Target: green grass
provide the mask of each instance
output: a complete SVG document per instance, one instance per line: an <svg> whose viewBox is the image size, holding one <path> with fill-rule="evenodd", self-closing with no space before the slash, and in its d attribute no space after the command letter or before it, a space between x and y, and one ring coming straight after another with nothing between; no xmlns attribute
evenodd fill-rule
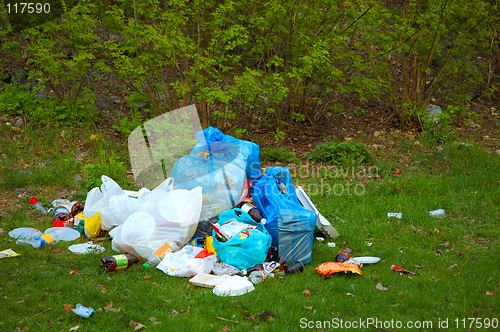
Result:
<svg viewBox="0 0 500 332"><path fill-rule="evenodd" d="M0 163L0 182L6 203L0 219L0 250L12 248L21 256L0 259L0 330L66 330L79 325L79 331L111 331L132 330L131 322L137 322L154 331L198 329L220 331L243 331L255 329L266 331L297 330L309 323L316 326L315 330L329 330L314 323L341 319L348 321L372 318L381 321L432 321L434 326L422 330L437 330L438 321L449 318L450 328L459 320L477 317L499 319L499 237L500 195L498 173L500 158L475 146L469 149L459 149L457 145L448 142L440 153L429 153L415 146L403 164L401 157L407 146L383 156L375 156L370 178L359 168L341 169L335 176L319 177L296 172L295 184L303 186L324 216L332 222L341 235L335 248L328 247L329 240L314 242L312 264L301 274L269 279L244 296L223 298L215 296L210 289L190 285L187 278L170 277L159 270L136 266L124 271L104 273L99 267L101 257L114 254L109 239L100 240L107 251L103 254L76 255L67 250L69 243L62 242L54 246L35 249L19 246L7 234L12 229L25 226L36 227L43 230L51 226L51 218L39 215L27 202L27 197L19 198L12 193L15 188L22 188L38 195L45 205L64 194L69 198L83 199L93 179L75 182L74 177L97 176L100 170L121 169L111 176L124 187L133 186L122 171L128 167L126 151L119 142L110 142L102 137L89 139L95 133L66 129L67 137L60 131L29 127L19 132L3 125L0 138L5 156ZM322 263L333 260L339 250L347 245L356 256L379 256L380 263L362 266L363 276L334 275L323 280L314 269ZM64 304L78 304L94 308L95 314L87 319L65 311ZM392 263L417 273L410 277L389 271ZM427 212L440 208L447 210L445 219L431 218ZM86 149L87 155L82 162L74 162L74 149ZM387 212L403 212L402 220L386 218ZM257 316L266 310L274 314L274 319L265 320ZM387 291L377 290L377 282L387 287ZM85 243L88 239L82 238L75 243ZM46 162L45 170L36 168ZM328 185L338 192L327 191ZM68 274L76 267L77 274Z"/></svg>

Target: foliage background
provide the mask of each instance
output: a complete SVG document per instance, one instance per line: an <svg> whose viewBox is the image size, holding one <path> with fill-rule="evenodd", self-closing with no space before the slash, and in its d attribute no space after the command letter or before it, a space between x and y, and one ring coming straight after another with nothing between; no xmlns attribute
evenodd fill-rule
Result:
<svg viewBox="0 0 500 332"><path fill-rule="evenodd" d="M47 23L18 32L10 32L4 6L0 42L0 76L8 83L13 68L21 68L28 74L29 90L35 97L36 108L30 110L0 97L0 106L11 114L25 113L43 123L56 122L90 125L100 120L100 110L95 103L98 96L121 96L129 102L121 108L120 120L115 128L126 135L142 120L193 103L197 105L203 123L241 134L246 129L264 128L273 132L277 140L284 138L284 131L306 124L323 123L336 112L352 111L358 114L375 105L386 108L405 121L423 121L422 112L430 102L442 106L447 119L461 121L472 118L469 102L480 99L495 98L498 92L500 70L498 1L428 0L393 1L386 0L350 1L327 0L306 2L249 0L239 1L215 0L137 1L111 0L106 1L82 0L72 8L69 3L65 14Z"/></svg>

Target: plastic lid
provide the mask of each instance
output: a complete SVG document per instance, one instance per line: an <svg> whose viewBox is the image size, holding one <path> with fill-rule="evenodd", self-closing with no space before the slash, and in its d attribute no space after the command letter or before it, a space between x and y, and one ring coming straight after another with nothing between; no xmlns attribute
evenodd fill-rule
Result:
<svg viewBox="0 0 500 332"><path fill-rule="evenodd" d="M59 220L54 220L53 222L53 226L56 227L63 227L65 225L65 221Z"/></svg>
<svg viewBox="0 0 500 332"><path fill-rule="evenodd" d="M29 200L30 203L35 204L39 202L35 197L30 197Z"/></svg>

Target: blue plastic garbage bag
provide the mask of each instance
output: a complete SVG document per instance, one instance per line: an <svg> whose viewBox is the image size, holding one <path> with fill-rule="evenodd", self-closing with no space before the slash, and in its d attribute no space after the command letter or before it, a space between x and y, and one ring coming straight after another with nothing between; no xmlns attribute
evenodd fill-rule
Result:
<svg viewBox="0 0 500 332"><path fill-rule="evenodd" d="M231 157L237 156L239 152L239 147L231 143L223 143L227 146L224 148L225 158L220 157L197 155L191 154L178 159L169 175L174 179L174 189L185 189L190 190L199 186L202 188L202 208L200 220L206 220L215 216L233 207L247 195L246 179L244 165L232 161Z"/></svg>
<svg viewBox="0 0 500 332"><path fill-rule="evenodd" d="M229 158L233 158L234 163L245 165L246 176L248 180L255 180L262 174L262 169L260 159L260 149L258 145L252 142L238 139L228 135L224 135L219 129L210 126L210 127L198 132L196 136L200 141L192 150L190 154L197 154L201 152L205 152L213 155L216 159L229 160ZM237 156L233 156L234 149L230 148L231 151L225 151L226 148L231 147L232 143L238 146L240 150Z"/></svg>
<svg viewBox="0 0 500 332"><path fill-rule="evenodd" d="M300 261L304 264L308 264L312 263L312 256L313 234L317 219L316 214L312 211L308 210L301 205L297 197L293 183L291 178L289 169L285 167L278 167L274 166L267 169L265 173L253 185L251 191L251 197L257 208L263 213L263 217L267 219L265 226L272 238L272 245L278 247L278 253L285 258L291 263Z"/></svg>
<svg viewBox="0 0 500 332"><path fill-rule="evenodd" d="M216 237L215 231L213 231L214 240L212 244L220 260L224 263L234 266L239 269L248 269L258 264L262 264L265 260L269 249L271 245L271 237L265 227L261 224L256 222L245 212L238 208L233 208L220 214L218 224L223 225L234 221L246 224L255 227L254 229L243 229L232 235L230 239L225 242L219 241Z"/></svg>

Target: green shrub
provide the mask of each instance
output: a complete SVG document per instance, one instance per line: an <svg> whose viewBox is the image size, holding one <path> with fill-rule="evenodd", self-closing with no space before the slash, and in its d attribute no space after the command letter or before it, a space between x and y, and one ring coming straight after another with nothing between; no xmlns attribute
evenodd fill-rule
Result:
<svg viewBox="0 0 500 332"><path fill-rule="evenodd" d="M349 165L357 165L369 163L373 158L371 153L364 143L358 142L348 143L350 142L329 142L317 146L308 153L308 159L332 164Z"/></svg>
<svg viewBox="0 0 500 332"><path fill-rule="evenodd" d="M270 148L266 148L262 150L260 155L263 162L274 162L291 163L299 161L294 152L286 150L285 148L279 147L274 147Z"/></svg>

